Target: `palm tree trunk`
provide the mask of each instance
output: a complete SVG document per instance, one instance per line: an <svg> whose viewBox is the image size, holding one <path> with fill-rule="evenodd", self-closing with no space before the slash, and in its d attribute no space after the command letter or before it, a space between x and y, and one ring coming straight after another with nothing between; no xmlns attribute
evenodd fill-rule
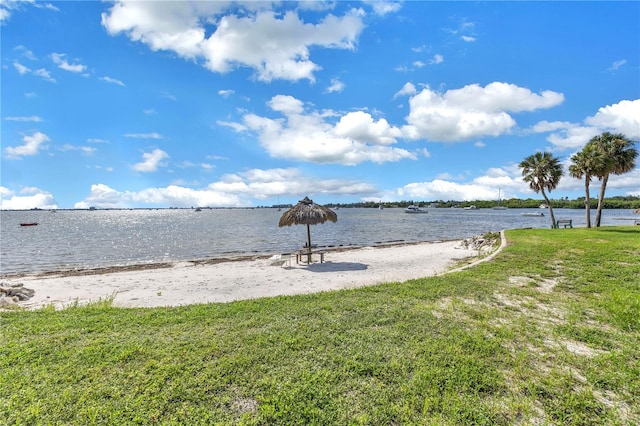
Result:
<svg viewBox="0 0 640 426"><path fill-rule="evenodd" d="M548 198L544 191L544 189L541 189L541 192L546 203L548 207L551 221L551 225L552 229L556 229L556 223L555 218L551 204L551 203Z"/></svg>
<svg viewBox="0 0 640 426"><path fill-rule="evenodd" d="M595 221L595 225L596 227L600 227L602 210L604 198L606 187L608 180L609 175L607 173L603 178L599 194L597 210Z"/></svg>
<svg viewBox="0 0 640 426"><path fill-rule="evenodd" d="M591 178L590 176L586 175L585 178L585 202L586 218L586 222L587 228L591 228L590 200L589 187L589 182Z"/></svg>

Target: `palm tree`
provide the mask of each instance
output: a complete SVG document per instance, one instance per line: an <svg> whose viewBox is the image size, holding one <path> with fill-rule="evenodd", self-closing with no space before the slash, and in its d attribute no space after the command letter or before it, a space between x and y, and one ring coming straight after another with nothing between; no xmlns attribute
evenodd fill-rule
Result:
<svg viewBox="0 0 640 426"><path fill-rule="evenodd" d="M544 189L550 191L556 188L563 174L562 168L559 158L555 157L550 153L546 152L538 152L520 161L519 166L522 170L523 180L529 184L529 187L537 193L541 192L549 209L552 226L552 228L556 228L556 223L551 204Z"/></svg>
<svg viewBox="0 0 640 426"><path fill-rule="evenodd" d="M634 146L635 143L622 134L612 134L605 131L602 135L596 136L589 141L588 145L592 145L604 155L608 159L594 175L600 179L602 183L599 194L597 210L595 222L595 226L599 228L601 221L601 216L606 188L610 174L619 175L629 172L635 168L635 160L638 156L638 152Z"/></svg>
<svg viewBox="0 0 640 426"><path fill-rule="evenodd" d="M570 176L580 179L585 178L585 199L586 221L587 228L591 228L591 210L589 188L591 180L598 171L606 167L605 163L608 161L608 158L599 150L593 145L587 144L582 151L578 152L571 157L572 163L569 167L569 172Z"/></svg>

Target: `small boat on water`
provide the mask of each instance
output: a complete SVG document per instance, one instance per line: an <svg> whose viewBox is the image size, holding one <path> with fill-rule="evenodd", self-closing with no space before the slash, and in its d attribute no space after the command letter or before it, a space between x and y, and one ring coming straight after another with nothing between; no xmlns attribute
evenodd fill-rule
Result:
<svg viewBox="0 0 640 426"><path fill-rule="evenodd" d="M406 208L405 208L404 212L407 213L414 214L419 213L417 214L424 213L428 213L428 211L423 209L418 206L414 205L411 205Z"/></svg>
<svg viewBox="0 0 640 426"><path fill-rule="evenodd" d="M38 222L30 222L26 223L20 223L20 226L26 227L29 226L34 226L38 225Z"/></svg>
<svg viewBox="0 0 640 426"><path fill-rule="evenodd" d="M462 209L467 210L477 210L477 206L476 205L472 205L470 206L465 207Z"/></svg>
<svg viewBox="0 0 640 426"><path fill-rule="evenodd" d="M544 216L544 213L542 212L531 212L527 213L523 213L520 215L527 217L540 217Z"/></svg>

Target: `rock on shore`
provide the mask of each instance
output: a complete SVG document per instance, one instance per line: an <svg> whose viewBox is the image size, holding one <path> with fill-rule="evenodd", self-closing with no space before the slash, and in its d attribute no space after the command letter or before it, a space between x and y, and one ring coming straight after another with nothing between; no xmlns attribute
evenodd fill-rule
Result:
<svg viewBox="0 0 640 426"><path fill-rule="evenodd" d="M0 283L0 307L8 305L14 305L20 302L26 301L33 297L35 290L24 287L22 283L18 283L9 285L4 283Z"/></svg>

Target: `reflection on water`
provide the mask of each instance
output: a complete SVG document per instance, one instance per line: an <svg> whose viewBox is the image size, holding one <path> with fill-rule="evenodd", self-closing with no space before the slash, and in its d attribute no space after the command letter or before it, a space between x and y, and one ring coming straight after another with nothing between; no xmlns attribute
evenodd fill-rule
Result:
<svg viewBox="0 0 640 426"><path fill-rule="evenodd" d="M0 269L2 273L29 272L120 265L258 254L289 252L301 247L306 241L306 226L278 227L278 220L283 213L273 209L205 209L201 211L160 209L156 210L128 210L60 211L53 213L46 211L2 211L0 225ZM344 209L337 210L338 222L311 226L312 243L321 246L373 245L403 241L427 241L460 239L492 231L522 227L545 228L551 227L547 211L543 217L526 217L521 215L528 209L493 210L429 209L429 214L417 215L405 214L402 209ZM603 214L603 225L618 225L631 224L634 216L630 210L605 210ZM585 226L584 210L554 209L556 219L572 219L574 226ZM21 222L39 222L38 226L20 227Z"/></svg>

